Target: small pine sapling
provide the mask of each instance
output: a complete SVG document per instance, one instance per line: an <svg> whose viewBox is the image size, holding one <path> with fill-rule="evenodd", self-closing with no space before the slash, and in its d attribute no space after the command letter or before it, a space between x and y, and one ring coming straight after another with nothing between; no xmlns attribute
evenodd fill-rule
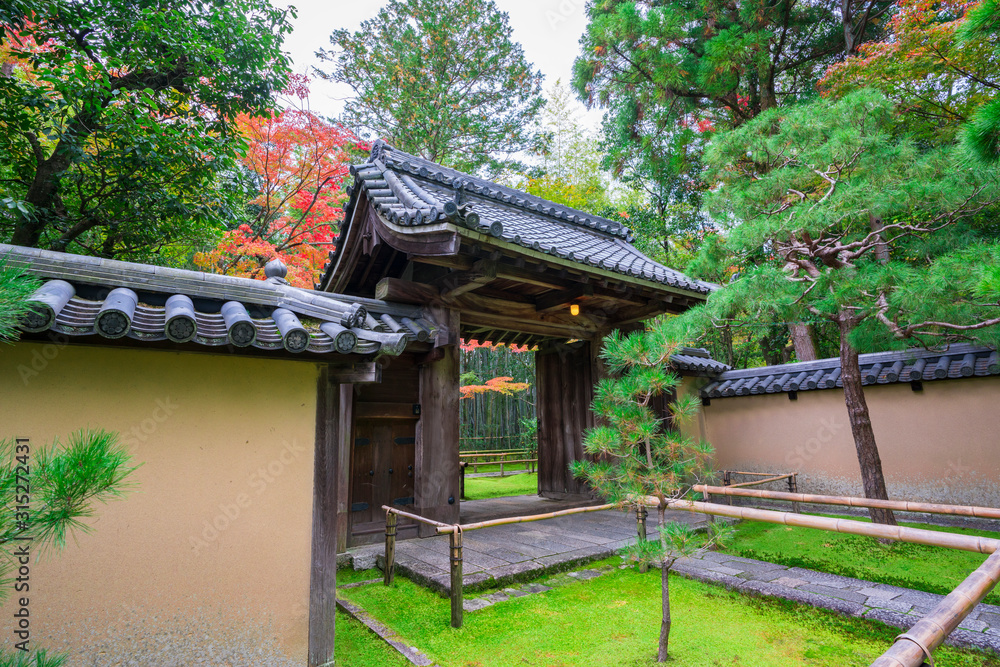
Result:
<svg viewBox="0 0 1000 667"><path fill-rule="evenodd" d="M601 381L596 388L593 408L601 424L585 433L584 449L594 460L579 460L570 464L573 474L589 483L601 497L623 508L636 506L641 513L645 504L656 504L658 512L657 539L641 539L623 551L623 556L642 567L654 564L661 567L662 595L662 617L658 656L660 663L667 659L671 622L668 573L678 558L696 555L724 541L730 532L720 523L710 523L708 533L698 533L688 525L668 519L666 512L670 502L692 497L692 485L711 480L713 450L708 443L695 441L683 435L672 426L697 414L698 404L695 396L680 397L669 403L670 419L666 420L653 412L653 399L662 395L675 395L681 380L667 368L677 347L667 323L660 323L650 331L634 333L624 336L617 332L606 338L602 356L611 377Z"/></svg>
<svg viewBox="0 0 1000 667"><path fill-rule="evenodd" d="M117 434L96 430L75 432L64 446L57 441L48 447L35 449L33 444L14 440L0 440L0 603L13 589L11 577L19 562L15 555L26 549L31 554L37 554L51 547L62 548L70 531L89 532L92 528L81 520L95 516L95 503L122 497L130 486L126 479L137 467L130 465L130 456L119 442ZM49 654L43 650L13 651L0 649L0 667L61 667L66 656Z"/></svg>

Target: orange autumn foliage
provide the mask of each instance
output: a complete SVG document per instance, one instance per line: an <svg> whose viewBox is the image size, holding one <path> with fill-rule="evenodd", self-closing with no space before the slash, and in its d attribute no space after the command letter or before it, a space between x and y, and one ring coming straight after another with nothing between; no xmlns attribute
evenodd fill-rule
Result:
<svg viewBox="0 0 1000 667"><path fill-rule="evenodd" d="M518 382L514 382L512 377L503 376L490 379L485 384L479 385L467 385L460 387L461 399L467 399L471 398L475 395L490 392L494 392L506 395L513 395L514 393L527 390L530 386L528 383Z"/></svg>
<svg viewBox="0 0 1000 667"><path fill-rule="evenodd" d="M308 78L294 75L285 94L293 101L285 110L263 117L239 116L237 126L249 144L242 160L258 189L257 195L247 204L252 219L225 234L215 249L195 255L195 263L202 269L224 274L255 278L263 278L263 266L276 256L288 266L288 280L294 285L311 288L318 279L337 236L337 227L346 197L343 187L352 159L351 151L367 151L370 147L345 128L322 119L308 109Z"/></svg>

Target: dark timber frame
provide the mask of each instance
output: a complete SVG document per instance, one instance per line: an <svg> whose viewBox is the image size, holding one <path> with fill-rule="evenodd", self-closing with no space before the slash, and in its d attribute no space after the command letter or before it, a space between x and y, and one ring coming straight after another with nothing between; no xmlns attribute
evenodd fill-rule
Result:
<svg viewBox="0 0 1000 667"><path fill-rule="evenodd" d="M634 329L647 319L665 313L679 313L704 300L714 286L694 280L648 259L631 245L631 233L619 222L600 218L449 169L377 142L367 163L351 167L354 178L339 239L318 289L333 293L421 306L440 327L436 335L410 345L415 354L392 359L385 376L405 377L407 368L415 368L420 415L415 432L413 497L385 503L448 524L459 523L460 476L458 450L459 338L536 347L539 427L539 492L547 497L566 498L589 495L589 490L569 474L568 462L583 457L582 434L595 420L590 410L594 384L605 373L599 358L600 340L612 331ZM340 485L351 488L337 505L342 519L337 548L382 540L385 528L375 529L370 514L379 478L397 485L396 479L370 462L396 461L390 440L377 442L359 433L358 409L372 398L345 391L340 408L344 424L340 438ZM428 531L402 518L398 526L399 538ZM384 391L396 396L399 383L383 380Z"/></svg>

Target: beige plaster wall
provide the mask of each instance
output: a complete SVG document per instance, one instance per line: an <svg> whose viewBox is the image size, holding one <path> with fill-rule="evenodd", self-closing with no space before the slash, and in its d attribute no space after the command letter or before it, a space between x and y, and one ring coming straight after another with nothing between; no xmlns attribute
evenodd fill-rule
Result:
<svg viewBox="0 0 1000 667"><path fill-rule="evenodd" d="M866 386L866 396L891 498L1000 507L1000 378L971 378L967 379L925 382L923 392L913 392L908 384ZM799 491L861 496L860 470L841 389L799 392L795 402L784 393L715 399L701 411L698 430L715 447L718 469L799 472Z"/></svg>
<svg viewBox="0 0 1000 667"><path fill-rule="evenodd" d="M118 665L128 655L133 665L302 665L306 663L314 437L318 367L310 363L156 351L21 343L0 348L0 437L30 437L34 448L87 426L119 431L139 468L132 477L137 487L124 499L99 506L91 534L78 533L64 551L39 558L31 568L30 610L34 645L75 652L70 665ZM0 621L0 637L9 642L11 621ZM9 598L0 619L12 619Z"/></svg>

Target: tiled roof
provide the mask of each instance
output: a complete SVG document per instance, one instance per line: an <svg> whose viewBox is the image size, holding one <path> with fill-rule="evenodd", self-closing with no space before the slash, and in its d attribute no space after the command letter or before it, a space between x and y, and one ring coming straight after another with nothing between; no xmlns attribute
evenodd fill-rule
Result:
<svg viewBox="0 0 1000 667"><path fill-rule="evenodd" d="M379 141L374 145L369 162L351 168L356 181L349 190L351 197L344 210L348 220L362 192L382 218L396 225L413 228L448 222L467 227L520 246L586 265L706 295L717 286L697 280L650 260L633 246L631 231L620 223L557 204L517 190L447 168L419 157L408 154ZM333 252L321 284L328 285L338 249ZM447 215L446 207L455 202L465 210Z"/></svg>
<svg viewBox="0 0 1000 667"><path fill-rule="evenodd" d="M320 354L341 353L399 355L412 340L427 341L436 334L436 328L417 307L306 290L290 286L284 279L284 267L279 262L267 265L268 280L262 281L40 250L0 244L0 261L41 278L44 282L32 297L36 310L22 324L22 330L33 333L48 331L77 336L98 335L110 339L126 337L142 341L168 341L215 346L230 346Z"/></svg>
<svg viewBox="0 0 1000 667"><path fill-rule="evenodd" d="M728 371L730 367L711 358L708 350L701 348L686 348L680 348L670 357L671 365L683 375L697 375L714 377Z"/></svg>
<svg viewBox="0 0 1000 667"><path fill-rule="evenodd" d="M945 352L915 349L858 355L864 385L899 383L1000 375L1000 354L993 349L969 344L952 345ZM838 358L742 370L727 371L703 388L701 393L704 398L716 398L842 387L840 362Z"/></svg>

